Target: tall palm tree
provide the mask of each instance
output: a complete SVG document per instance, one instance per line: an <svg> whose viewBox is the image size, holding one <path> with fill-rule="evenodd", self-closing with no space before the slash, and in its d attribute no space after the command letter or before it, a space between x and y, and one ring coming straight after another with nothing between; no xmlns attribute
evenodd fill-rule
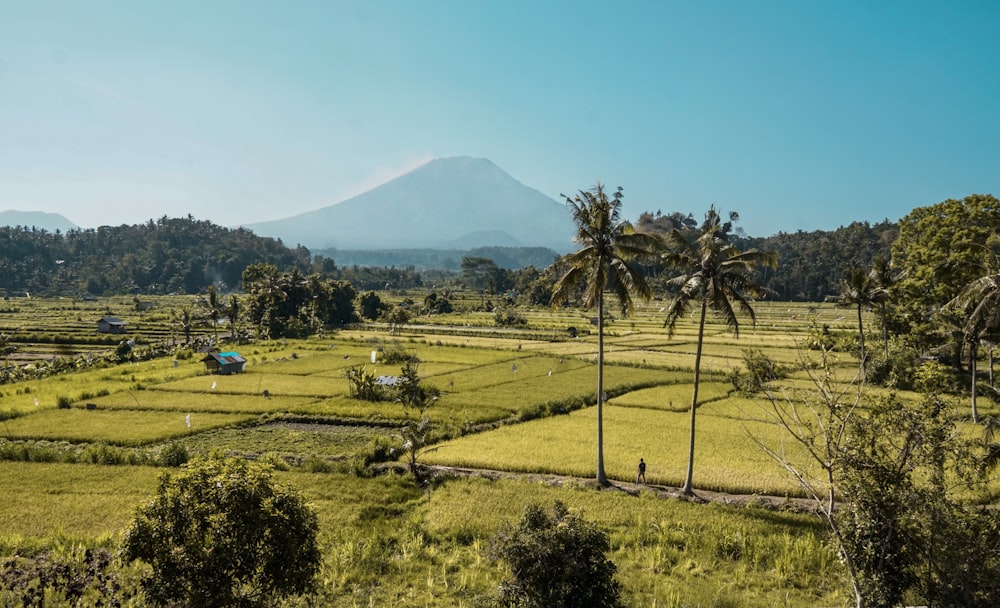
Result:
<svg viewBox="0 0 1000 608"><path fill-rule="evenodd" d="M860 352L859 374L863 380L866 361L866 357L862 311L864 307L872 306L883 301L887 294L886 290L879 285L874 278L874 274L861 268L855 268L848 271L847 276L840 281L841 293L840 297L843 304L856 306L859 330Z"/></svg>
<svg viewBox="0 0 1000 608"><path fill-rule="evenodd" d="M583 304L588 308L597 306L598 350L597 410L597 482L607 484L603 456L603 390L605 290L609 291L618 299L623 315L631 315L635 308L633 294L648 300L652 293L640 269L633 261L655 251L660 242L654 235L635 231L631 223L621 218L622 190L620 186L610 199L599 182L590 191L581 191L572 198L563 195L576 228L575 240L580 246L580 250L566 256L563 261L569 267L554 286L551 302L554 307L562 304L582 286L583 290Z"/></svg>
<svg viewBox="0 0 1000 608"><path fill-rule="evenodd" d="M231 335L237 345L241 342L239 340L238 325L239 317L242 312L242 308L236 295L232 295L229 300L229 304L226 306L225 311L229 319Z"/></svg>
<svg viewBox="0 0 1000 608"><path fill-rule="evenodd" d="M903 278L904 274L893 270L890 259L878 254L873 261L870 276L876 287L882 290L877 302L879 307L879 316L882 327L884 355L887 361L889 356L888 345L888 306L894 286Z"/></svg>
<svg viewBox="0 0 1000 608"><path fill-rule="evenodd" d="M188 346L191 344L191 334L194 318L190 307L185 306L181 310L179 317L179 321L180 327L185 337L185 345Z"/></svg>
<svg viewBox="0 0 1000 608"><path fill-rule="evenodd" d="M739 326L737 308L748 315L755 325L756 319L750 298L760 295L760 288L752 281L752 270L762 265L774 267L777 259L775 254L752 249L741 253L729 240L733 224L738 218L738 213L729 213L729 221L723 222L713 205L706 214L701 226L689 239L685 232L675 229L666 236L667 253L662 256L668 266L680 269L681 274L669 280L668 285L679 286L679 290L668 306L664 324L672 338L678 320L696 303L700 309L695 363L693 392L689 421L689 452L686 476L682 492L689 495L693 493L693 468L695 448L695 429L702 352L707 309L711 308L721 316L738 338Z"/></svg>
<svg viewBox="0 0 1000 608"><path fill-rule="evenodd" d="M218 337L217 333L218 321L224 313L224 306L220 301L214 285L209 285L207 289L207 300L205 306L205 314L213 322L213 345L218 349Z"/></svg>

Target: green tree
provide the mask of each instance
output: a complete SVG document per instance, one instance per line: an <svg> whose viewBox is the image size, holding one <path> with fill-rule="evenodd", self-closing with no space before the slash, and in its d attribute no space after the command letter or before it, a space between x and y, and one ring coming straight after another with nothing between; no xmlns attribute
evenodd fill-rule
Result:
<svg viewBox="0 0 1000 608"><path fill-rule="evenodd" d="M610 546L607 534L576 512L570 512L563 503L556 501L550 515L538 504L528 505L518 525L505 527L493 538L488 551L492 559L504 562L509 568L510 576L499 585L497 599L500 605L527 608L615 608L621 607L620 586L615 579L616 566L607 556Z"/></svg>
<svg viewBox="0 0 1000 608"><path fill-rule="evenodd" d="M244 289L247 293L249 320L259 328L260 333L269 338L282 337L300 337L320 331L324 328L353 322L357 320L357 313L354 307L357 293L349 282L322 278L317 273L304 278L297 270L279 274L274 266L256 265L244 271Z"/></svg>
<svg viewBox="0 0 1000 608"><path fill-rule="evenodd" d="M273 483L269 469L236 458L191 461L180 472L162 475L156 497L140 509L124 535L122 555L126 562L141 560L152 567L143 582L144 591L154 605L199 608L241 606L252 607L273 605L276 598L310 592L313 588L321 557L316 538L318 526L316 515L297 492Z"/></svg>
<svg viewBox="0 0 1000 608"><path fill-rule="evenodd" d="M918 345L925 349L942 342L932 313L957 296L964 287L981 276L988 252L981 247L993 233L1000 233L1000 200L990 195L974 194L961 199L949 199L933 205L914 209L899 222L899 235L892 245L892 264L904 275L896 287L897 317L919 341Z"/></svg>
<svg viewBox="0 0 1000 608"><path fill-rule="evenodd" d="M858 324L860 351L859 373L863 379L866 363L866 356L863 317L863 309L880 303L887 297L887 293L877 282L873 273L862 268L855 268L848 271L847 275L840 283L840 300L842 304L856 307Z"/></svg>
<svg viewBox="0 0 1000 608"><path fill-rule="evenodd" d="M203 302L204 312L205 316L212 322L213 328L213 346L218 349L218 340L217 329L219 320L224 313L224 304L220 299L214 285L208 285L206 297Z"/></svg>
<svg viewBox="0 0 1000 608"><path fill-rule="evenodd" d="M396 305L386 312L384 316L386 321L390 326L390 334L396 332L400 327L409 323L411 319L411 316L408 308L400 305Z"/></svg>
<svg viewBox="0 0 1000 608"><path fill-rule="evenodd" d="M551 301L552 306L560 306L583 285L583 305L588 308L597 306L598 347L597 410L597 482L607 484L603 454L603 391L605 291L609 290L617 299L625 316L631 315L635 308L633 293L647 300L653 294L635 260L649 256L661 243L655 236L635 231L630 222L621 218L622 192L621 187L609 198L599 182L592 190L580 192L572 198L563 195L576 228L575 242L582 246L579 250L566 256L562 261L568 267L554 286Z"/></svg>
<svg viewBox="0 0 1000 608"><path fill-rule="evenodd" d="M510 287L511 282L504 271L491 259L482 257L466 256L461 261L462 279L481 294L481 306L487 293L497 294Z"/></svg>
<svg viewBox="0 0 1000 608"><path fill-rule="evenodd" d="M437 314L446 314L454 311L453 306L447 295L440 295L432 291L424 298L422 310L426 315Z"/></svg>
<svg viewBox="0 0 1000 608"><path fill-rule="evenodd" d="M185 337L185 345L191 345L191 336L194 320L193 314L190 307L185 306L181 308L179 319L180 327Z"/></svg>
<svg viewBox="0 0 1000 608"><path fill-rule="evenodd" d="M990 263L982 267L984 274L967 284L944 308L945 313L956 313L965 319L962 329L963 341L968 344L971 381L971 397L972 417L974 424L979 422L977 403L977 369L978 347L981 341L990 335L995 335L1000 329L1000 237L992 235L985 248L989 251Z"/></svg>
<svg viewBox="0 0 1000 608"><path fill-rule="evenodd" d="M359 302L359 310L362 317L373 321L377 319L388 307L374 291L369 291L360 297Z"/></svg>
<svg viewBox="0 0 1000 608"><path fill-rule="evenodd" d="M930 606L995 606L1000 598L1000 581L990 572L1000 564L1000 556L995 549L1000 540L1000 518L991 511L961 506L962 495L977 489L983 470L976 443L962 437L937 394L927 393L919 401L904 401L892 394L867 403L859 384L847 389L831 377L828 365L822 377L809 372L816 389L785 389L765 393L770 404L764 411L787 435L770 443L757 439L759 445L788 471L814 501L828 526L849 575L857 608L887 608L901 605L904 596L914 595Z"/></svg>
<svg viewBox="0 0 1000 608"><path fill-rule="evenodd" d="M230 325L230 329L233 339L238 346L240 342L239 333L239 319L243 311L238 299L236 295L231 295L228 304L225 308L225 313L228 317Z"/></svg>
<svg viewBox="0 0 1000 608"><path fill-rule="evenodd" d="M712 205L699 229L689 238L685 232L675 229L666 236L667 252L662 256L668 267L680 269L682 273L669 280L667 285L678 286L679 290L668 305L664 324L672 337L678 320L696 303L700 309L694 371L693 392L689 420L689 451L686 477L682 491L686 494L693 493L693 474L695 447L695 428L702 353L707 310L711 308L722 317L738 337L739 325L736 306L755 323L756 318L751 302L752 297L759 295L759 288L753 281L753 270L759 266L775 266L777 256L754 249L741 252L730 241L733 225L739 215L732 211L725 223Z"/></svg>

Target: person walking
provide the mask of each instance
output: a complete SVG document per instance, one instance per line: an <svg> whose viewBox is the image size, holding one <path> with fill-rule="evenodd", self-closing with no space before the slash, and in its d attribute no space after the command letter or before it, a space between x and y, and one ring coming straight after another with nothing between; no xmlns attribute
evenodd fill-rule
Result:
<svg viewBox="0 0 1000 608"><path fill-rule="evenodd" d="M637 485L640 481L646 484L646 477L645 475L646 465L643 459L641 457L638 466L638 470L636 480Z"/></svg>

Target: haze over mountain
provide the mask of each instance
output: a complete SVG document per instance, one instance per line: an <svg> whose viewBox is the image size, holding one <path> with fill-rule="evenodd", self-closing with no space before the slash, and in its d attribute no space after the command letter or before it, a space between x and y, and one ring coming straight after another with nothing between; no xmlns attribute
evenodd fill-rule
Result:
<svg viewBox="0 0 1000 608"><path fill-rule="evenodd" d="M287 245L301 244L312 249L372 250L417 248L440 249L458 249L486 246L548 247L560 253L572 250L573 223L565 205L519 182L486 158L452 157L434 160L410 172L360 195L317 210L278 220L245 225L259 235L280 238Z"/></svg>
<svg viewBox="0 0 1000 608"><path fill-rule="evenodd" d="M27 211L7 210L0 212L0 226L20 226L33 227L51 232L58 230L64 232L68 230L80 228L78 226L60 214L37 211Z"/></svg>

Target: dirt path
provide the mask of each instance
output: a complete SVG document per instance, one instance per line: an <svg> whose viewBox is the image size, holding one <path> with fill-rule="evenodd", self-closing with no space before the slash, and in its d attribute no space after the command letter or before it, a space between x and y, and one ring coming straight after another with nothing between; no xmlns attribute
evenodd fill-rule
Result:
<svg viewBox="0 0 1000 608"><path fill-rule="evenodd" d="M433 476L477 477L488 479L511 479L528 481L556 486L572 485L578 487L592 488L610 492L622 492L636 496L642 493L651 493L660 498L681 500L696 503L716 503L739 506L757 506L766 509L814 513L817 507L814 501L808 499L758 495L740 495L696 489L693 495L684 495L680 488L654 484L640 484L611 480L608 486L601 487L595 479L551 474L529 473L433 465L427 465L422 468Z"/></svg>

